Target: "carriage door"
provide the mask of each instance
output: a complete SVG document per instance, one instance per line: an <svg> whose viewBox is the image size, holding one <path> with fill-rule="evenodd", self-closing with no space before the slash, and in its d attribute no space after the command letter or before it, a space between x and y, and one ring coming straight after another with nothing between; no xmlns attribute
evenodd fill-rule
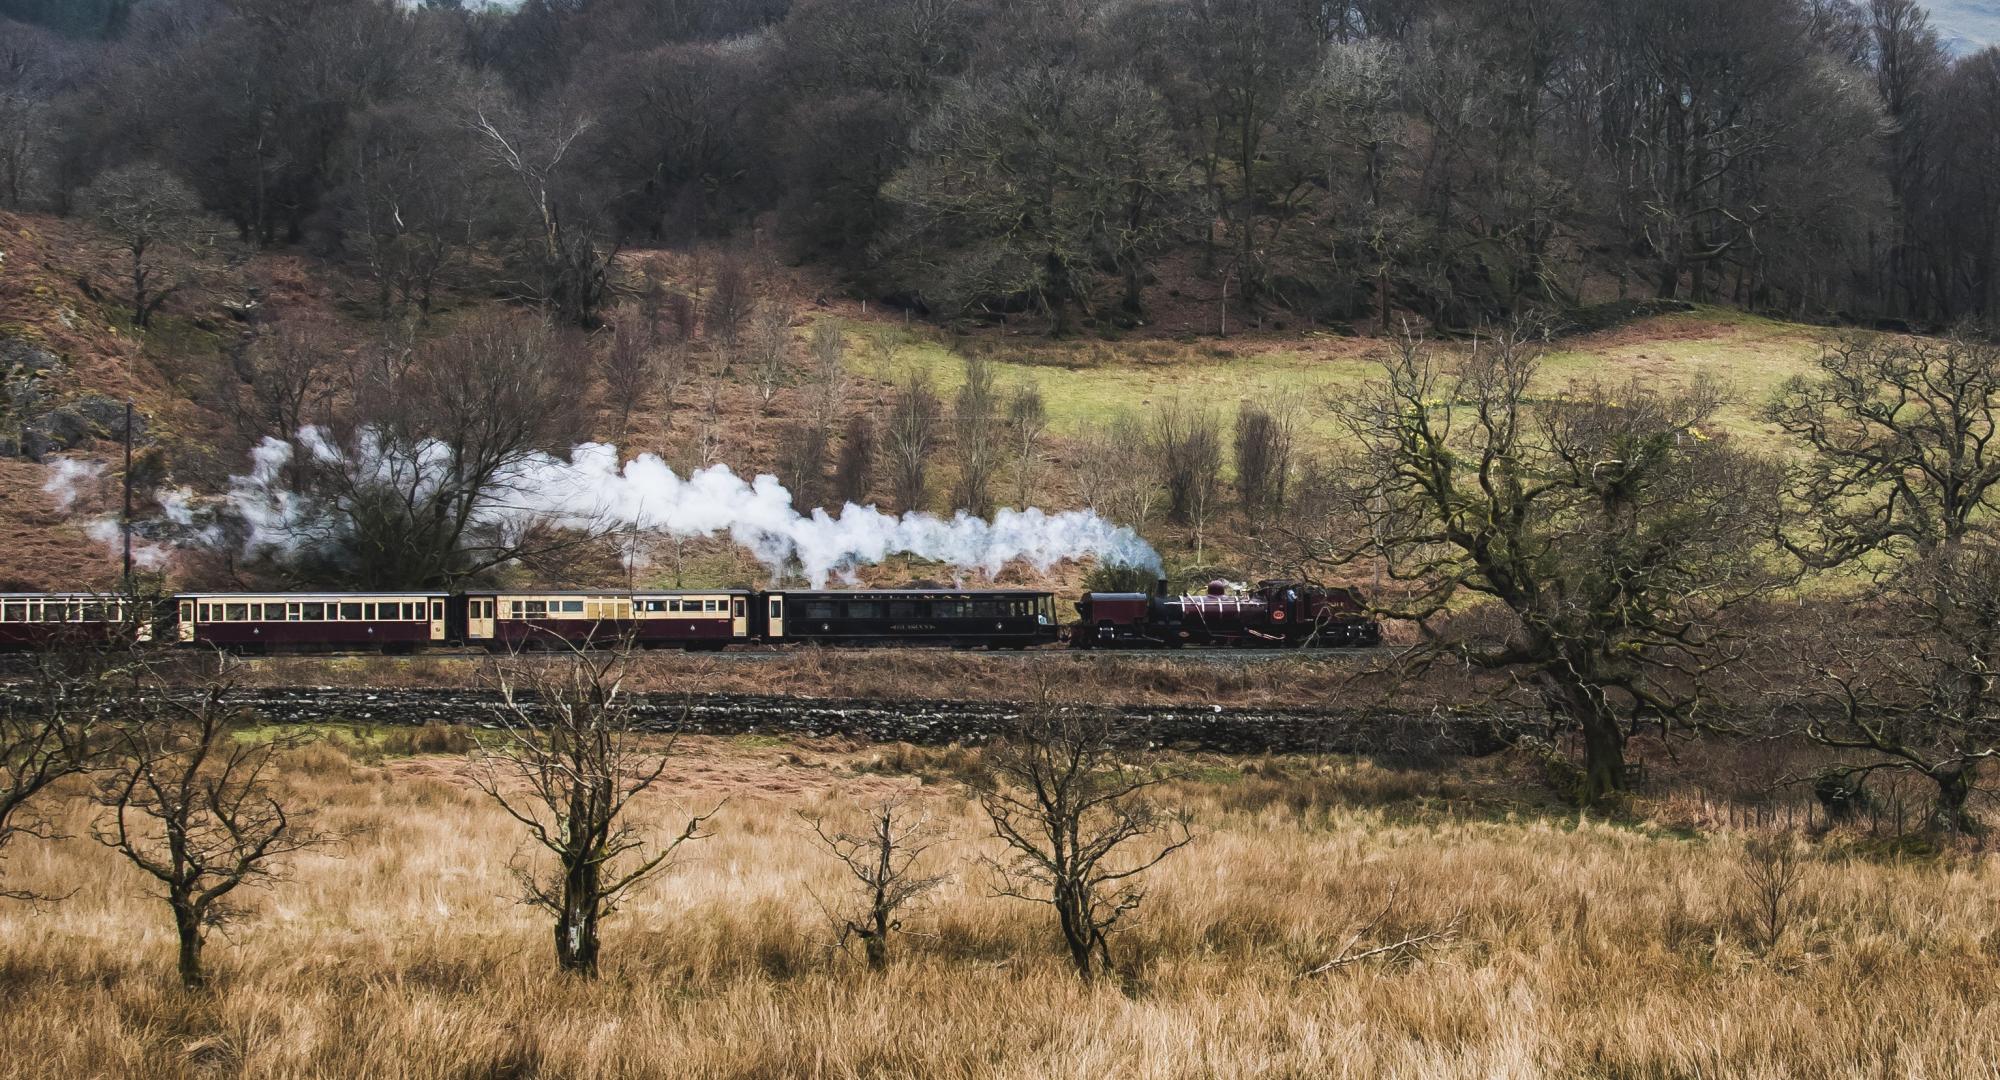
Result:
<svg viewBox="0 0 2000 1080"><path fill-rule="evenodd" d="M783 602L782 596L768 596L768 621L767 638L775 640L784 637Z"/></svg>
<svg viewBox="0 0 2000 1080"><path fill-rule="evenodd" d="M494 622L495 598L469 598L467 602L468 628L467 637L473 639L492 639L495 634Z"/></svg>
<svg viewBox="0 0 2000 1080"><path fill-rule="evenodd" d="M740 639L747 636L747 601L745 597L738 596L731 599L731 634L733 638Z"/></svg>
<svg viewBox="0 0 2000 1080"><path fill-rule="evenodd" d="M178 603L177 637L180 642L193 642L195 633L195 605L193 600L183 600Z"/></svg>
<svg viewBox="0 0 2000 1080"><path fill-rule="evenodd" d="M428 602L430 606L429 617L429 638L433 641L442 641L446 639L445 601L438 599L433 599Z"/></svg>

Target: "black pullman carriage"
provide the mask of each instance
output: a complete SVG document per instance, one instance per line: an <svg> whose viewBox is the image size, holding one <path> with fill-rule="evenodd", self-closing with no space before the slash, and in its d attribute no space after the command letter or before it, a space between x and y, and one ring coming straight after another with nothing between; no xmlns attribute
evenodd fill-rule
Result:
<svg viewBox="0 0 2000 1080"><path fill-rule="evenodd" d="M918 643L1016 648L1053 643L1059 639L1053 593L1002 590L904 589L900 590L776 591L763 594L764 637L768 642L800 641L839 644Z"/></svg>

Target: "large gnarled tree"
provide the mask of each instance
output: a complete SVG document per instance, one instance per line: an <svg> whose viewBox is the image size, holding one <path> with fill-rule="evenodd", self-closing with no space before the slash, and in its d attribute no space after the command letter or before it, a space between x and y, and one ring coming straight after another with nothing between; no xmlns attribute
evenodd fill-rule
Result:
<svg viewBox="0 0 2000 1080"><path fill-rule="evenodd" d="M1730 655L1718 614L1770 586L1765 547L1776 500L1776 470L1731 447L1712 430L1719 392L1704 381L1684 389L1590 385L1543 391L1533 338L1511 331L1452 354L1407 338L1384 359L1382 379L1337 407L1355 448L1337 497L1344 517L1306 549L1321 565L1375 560L1398 588L1377 599L1385 616L1417 622L1427 631L1423 644L1405 658L1415 669L1444 656L1515 674L1538 691L1553 720L1581 734L1585 761L1577 797L1588 804L1627 786L1625 744L1633 724L1695 722L1705 678ZM1447 616L1484 597L1511 615L1504 635L1479 637L1454 632Z"/></svg>
<svg viewBox="0 0 2000 1080"><path fill-rule="evenodd" d="M2000 558L1990 518L2000 486L2000 345L1963 336L1935 340L1853 335L1823 349L1814 374L1790 380L1766 409L1766 417L1798 440L1805 451L1791 471L1785 545L1804 565L1819 568L1863 566L1875 580L1863 600L1882 621L1879 635L1859 639L1849 626L1827 627L1793 639L1792 660L1813 677L1783 707L1807 735L1844 754L1818 781L1844 800L1861 797L1855 781L1881 769L1918 773L1936 786L1935 825L1956 831L1975 827L1965 807L1979 765L2000 752ZM1883 638L1898 642L1885 664Z"/></svg>

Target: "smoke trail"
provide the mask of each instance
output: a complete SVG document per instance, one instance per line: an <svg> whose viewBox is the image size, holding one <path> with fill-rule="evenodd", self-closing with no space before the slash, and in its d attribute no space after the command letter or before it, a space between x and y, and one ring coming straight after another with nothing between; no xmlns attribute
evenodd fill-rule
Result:
<svg viewBox="0 0 2000 1080"><path fill-rule="evenodd" d="M80 501L96 502L99 493L96 489L106 470L105 463L78 459L58 459L50 463L50 473L42 489L53 496L58 511L66 514L78 511ZM86 534L103 546L107 553L115 557L122 555L124 536L119 517L108 512L90 515L82 526ZM193 525L193 512L190 492L181 489L155 493L169 526ZM136 539L131 548L135 568L151 570L165 566L172 554L171 547Z"/></svg>
<svg viewBox="0 0 2000 1080"><path fill-rule="evenodd" d="M41 489L54 497L58 512L68 513L86 492L86 488L93 486L103 474L105 466L101 463L77 459L61 458L51 462L49 476Z"/></svg>
<svg viewBox="0 0 2000 1080"><path fill-rule="evenodd" d="M850 503L831 513L821 507L802 512L776 477L761 474L748 482L720 464L680 477L657 456L645 453L621 465L617 447L600 442L575 446L567 460L536 453L508 468L473 517L476 525L515 533L537 523L578 530L616 530L684 538L728 536L770 570L774 579L794 568L817 588L836 577L851 581L854 570L902 554L992 576L1018 560L1043 571L1063 560L1094 558L1107 565L1160 568L1158 554L1130 528L1115 525L1090 511L1000 510L989 520L959 512L948 520L924 513L893 515ZM269 437L253 450L251 472L233 478L228 503L247 530L246 553L294 552L327 540L337 509L285 488L281 478L295 451L291 444ZM363 481L385 483L423 499L437 490L447 458L444 447L427 443L399 452L365 431L348 447L341 447L316 428L299 432L303 451Z"/></svg>

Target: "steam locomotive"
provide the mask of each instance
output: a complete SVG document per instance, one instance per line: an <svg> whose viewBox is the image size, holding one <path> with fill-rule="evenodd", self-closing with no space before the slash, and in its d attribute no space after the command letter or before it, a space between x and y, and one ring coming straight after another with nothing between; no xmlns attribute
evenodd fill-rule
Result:
<svg viewBox="0 0 2000 1080"><path fill-rule="evenodd" d="M1050 592L999 589L693 590L593 590L499 589L470 591L205 593L180 594L160 602L78 593L0 593L0 650L25 650L66 643L101 647L151 639L250 653L356 651L407 653L442 647L485 648L496 652L627 643L638 647L712 650L750 644L931 645L1017 649L1066 643L1073 648L1216 647L1352 647L1379 644L1380 630L1356 592L1295 581L1263 581L1244 591L1215 581L1203 595L1168 596L1164 578L1154 593L1088 593L1074 603L1079 618L1064 626Z"/></svg>

